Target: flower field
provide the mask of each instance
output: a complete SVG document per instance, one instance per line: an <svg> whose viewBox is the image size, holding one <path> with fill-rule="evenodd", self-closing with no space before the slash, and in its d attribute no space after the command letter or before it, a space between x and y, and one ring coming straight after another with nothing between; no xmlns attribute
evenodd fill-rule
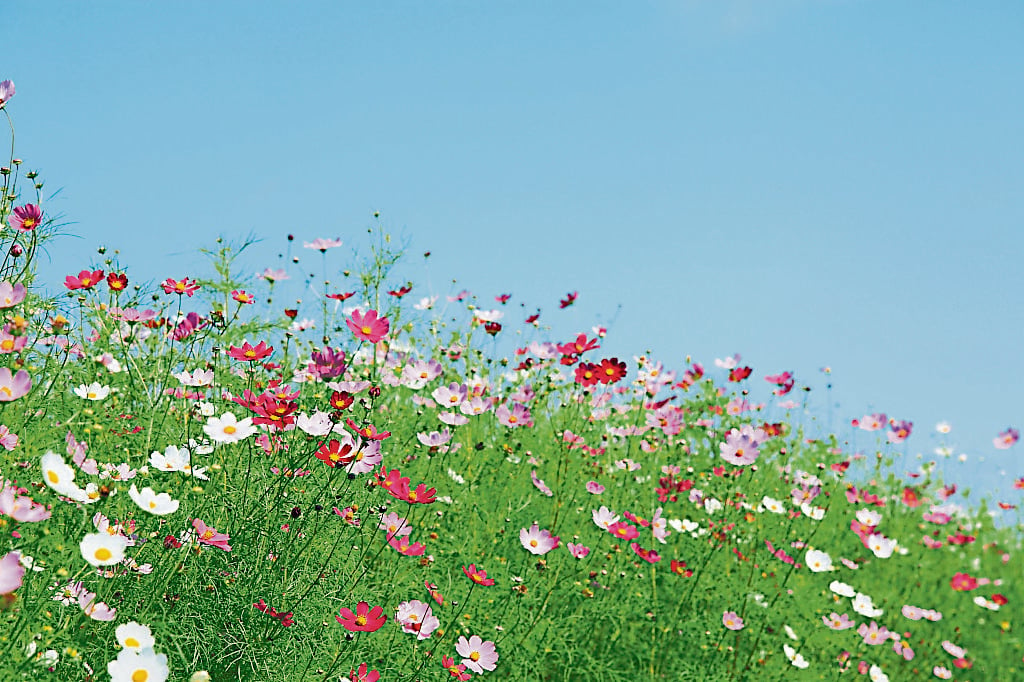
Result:
<svg viewBox="0 0 1024 682"><path fill-rule="evenodd" d="M436 295L393 274L403 255L379 221L370 230L360 259L339 239L286 240L324 265L319 297L291 310L288 266L251 273L238 267L246 245L217 241L204 272L140 273L104 249L68 266L63 283L37 280L39 251L61 226L48 212L42 180L12 154L2 171L0 293L0 680L228 681L557 680L1024 680L1024 575L1019 498L972 504L929 463L910 473L896 466L915 425L880 413L851 418L846 435L811 434L787 415L802 405L801 387L790 371L756 371L737 358L673 365L645 356L618 358L603 352L604 328L580 330L570 338L548 338L537 314L522 319L507 295ZM998 449L1013 449L1020 434L1009 428L993 441ZM577 292L550 292L560 309L575 305ZM6 117L15 86L4 80L0 100ZM754 402L751 386L773 389L765 403ZM988 512L997 508L1009 522L996 525Z"/></svg>

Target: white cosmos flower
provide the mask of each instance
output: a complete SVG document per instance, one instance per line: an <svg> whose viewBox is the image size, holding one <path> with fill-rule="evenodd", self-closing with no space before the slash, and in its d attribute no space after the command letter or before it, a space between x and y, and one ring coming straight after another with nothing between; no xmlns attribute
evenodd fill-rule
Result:
<svg viewBox="0 0 1024 682"><path fill-rule="evenodd" d="M861 509L856 512L856 517L859 522L867 526L878 526L882 518L881 514L873 510L864 508L866 509Z"/></svg>
<svg viewBox="0 0 1024 682"><path fill-rule="evenodd" d="M841 596L853 598L857 594L853 587L845 583L838 581L832 581L829 586L829 588L832 592ZM867 599L870 603L870 598Z"/></svg>
<svg viewBox="0 0 1024 682"><path fill-rule="evenodd" d="M109 566L119 563L124 557L124 551L128 544L128 539L121 535L112 535L105 533L93 533L85 535L80 544L80 551L87 562L94 566Z"/></svg>
<svg viewBox="0 0 1024 682"><path fill-rule="evenodd" d="M107 670L112 682L136 682L141 679L147 682L166 682L169 675L169 670L166 654L157 655L152 648L141 649L126 648L121 651L116 659L108 663Z"/></svg>
<svg viewBox="0 0 1024 682"><path fill-rule="evenodd" d="M143 510L153 514L161 516L170 514L176 512L179 507L179 501L172 499L168 493L164 493L156 494L153 489L149 487L144 487L140 492L133 483L129 492L131 499Z"/></svg>
<svg viewBox="0 0 1024 682"><path fill-rule="evenodd" d="M321 437L331 433L334 426L329 414L319 410L315 410L311 416L304 413L299 414L295 423L296 427L311 436Z"/></svg>
<svg viewBox="0 0 1024 682"><path fill-rule="evenodd" d="M245 439L257 432L253 425L252 418L246 418L238 421L234 414L226 412L220 418L210 417L207 423L203 428L204 432L214 441L218 443L235 443Z"/></svg>
<svg viewBox="0 0 1024 682"><path fill-rule="evenodd" d="M802 669L807 668L809 664L794 648L787 644L783 644L783 648L786 656L793 666Z"/></svg>
<svg viewBox="0 0 1024 682"><path fill-rule="evenodd" d="M119 644L126 649L135 649L140 650L155 647L155 640L149 627L133 621L118 626L115 631L116 638Z"/></svg>
<svg viewBox="0 0 1024 682"><path fill-rule="evenodd" d="M853 609L859 614L869 618L877 618L885 612L881 609L874 607L871 597L861 593L857 593L852 604Z"/></svg>
<svg viewBox="0 0 1024 682"><path fill-rule="evenodd" d="M74 389L74 393L81 398L94 401L99 401L104 399L110 394L110 387L101 385L97 381L89 385L82 384Z"/></svg>
<svg viewBox="0 0 1024 682"><path fill-rule="evenodd" d="M61 495L74 498L81 495L80 490L74 482L75 473L73 469L65 463L63 458L51 451L47 451L41 458L41 464L44 481L56 492Z"/></svg>
<svg viewBox="0 0 1024 682"><path fill-rule="evenodd" d="M786 512L786 506L780 501L765 495L762 500L762 504L765 510L778 514L782 514Z"/></svg>
<svg viewBox="0 0 1024 682"><path fill-rule="evenodd" d="M889 558L892 554L897 545L896 541L888 538L880 534L874 533L868 536L868 546L877 558Z"/></svg>
<svg viewBox="0 0 1024 682"><path fill-rule="evenodd" d="M184 371L180 373L171 374L184 385L188 386L197 387L207 386L213 383L214 375L213 370L204 370L198 369L191 373Z"/></svg>
<svg viewBox="0 0 1024 682"><path fill-rule="evenodd" d="M878 665L872 665L869 670L869 677L872 682L889 682L889 678L882 670Z"/></svg>
<svg viewBox="0 0 1024 682"><path fill-rule="evenodd" d="M824 572L834 570L831 557L825 552L811 549L806 552L805 559L806 564L812 572Z"/></svg>

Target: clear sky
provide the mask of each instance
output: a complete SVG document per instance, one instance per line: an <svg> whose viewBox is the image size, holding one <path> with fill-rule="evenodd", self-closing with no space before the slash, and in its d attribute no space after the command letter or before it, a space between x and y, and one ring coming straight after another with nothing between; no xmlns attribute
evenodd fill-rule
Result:
<svg viewBox="0 0 1024 682"><path fill-rule="evenodd" d="M414 270L415 295L451 293L451 277L483 298L509 292L563 337L601 323L611 328L605 349L626 358L646 350L680 370L687 354L706 364L739 351L760 377L787 369L815 389L814 413L849 435L848 420L876 410L916 423L906 449L932 459L938 420L952 423L951 443L969 458L952 475L1010 499L1009 478L1024 475L1023 445L995 451L991 439L1008 426L1024 427L1024 270L1024 7L1021 3L709 0L665 2L246 2L7 2L2 9L0 77L14 79L18 155L43 173L47 190L61 190L45 207L73 222L42 271L55 288L65 275L96 261L96 245L119 248L136 278L180 277L196 266L192 248L252 232L266 239L251 269L274 265L289 231L300 241L333 236L358 244L375 211L418 252L431 250L430 271ZM557 298L579 289L577 306L559 312ZM832 367L833 397L824 399L825 365ZM874 443L861 432L857 447Z"/></svg>

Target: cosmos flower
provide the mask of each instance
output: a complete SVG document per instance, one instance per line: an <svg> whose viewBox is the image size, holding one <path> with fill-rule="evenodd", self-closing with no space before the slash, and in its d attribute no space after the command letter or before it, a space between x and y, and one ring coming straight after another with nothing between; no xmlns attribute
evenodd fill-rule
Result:
<svg viewBox="0 0 1024 682"><path fill-rule="evenodd" d="M374 632L382 627L387 620L387 616L383 615L383 607L375 606L371 609L367 601L359 601L355 612L346 607L340 607L340 615L335 616L336 620L346 629L350 631L367 632Z"/></svg>
<svg viewBox="0 0 1024 682"><path fill-rule="evenodd" d="M463 657L462 662L466 667L482 675L484 671L493 671L499 658L494 642L490 641L485 641L477 635L473 635L467 640L465 636L460 636L456 646L457 653Z"/></svg>
<svg viewBox="0 0 1024 682"><path fill-rule="evenodd" d="M520 535L520 539L523 546L528 551L536 555L544 555L556 548L559 544L559 536L554 536L547 530L541 530L536 522L528 529L521 529Z"/></svg>

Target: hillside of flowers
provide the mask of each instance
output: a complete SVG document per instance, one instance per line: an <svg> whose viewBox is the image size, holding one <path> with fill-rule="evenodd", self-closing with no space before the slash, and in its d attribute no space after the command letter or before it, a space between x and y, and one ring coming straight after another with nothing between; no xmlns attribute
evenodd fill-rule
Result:
<svg viewBox="0 0 1024 682"><path fill-rule="evenodd" d="M1024 578L1018 498L972 504L928 462L911 473L896 467L915 426L903 417L847 415L848 436L809 434L790 416L804 407L798 378L779 368L753 369L738 357L676 363L606 354L602 327L552 339L543 320L508 304L513 294L434 293L395 274L404 255L380 220L346 240L315 235L279 236L285 247L321 265L324 274L299 307L284 291L300 274L286 267L242 268L245 243L219 242L196 257L195 272L138 272L103 247L67 264L63 282L39 281L36 266L42 247L60 231L38 175L13 154L0 172L0 253L0 680L135 682L506 680L1024 680ZM577 292L552 292L548 316L575 304ZM9 119L14 84L0 82L0 112ZM1011 449L1020 435L1008 428L994 446ZM770 399L755 402L753 385L771 386Z"/></svg>

